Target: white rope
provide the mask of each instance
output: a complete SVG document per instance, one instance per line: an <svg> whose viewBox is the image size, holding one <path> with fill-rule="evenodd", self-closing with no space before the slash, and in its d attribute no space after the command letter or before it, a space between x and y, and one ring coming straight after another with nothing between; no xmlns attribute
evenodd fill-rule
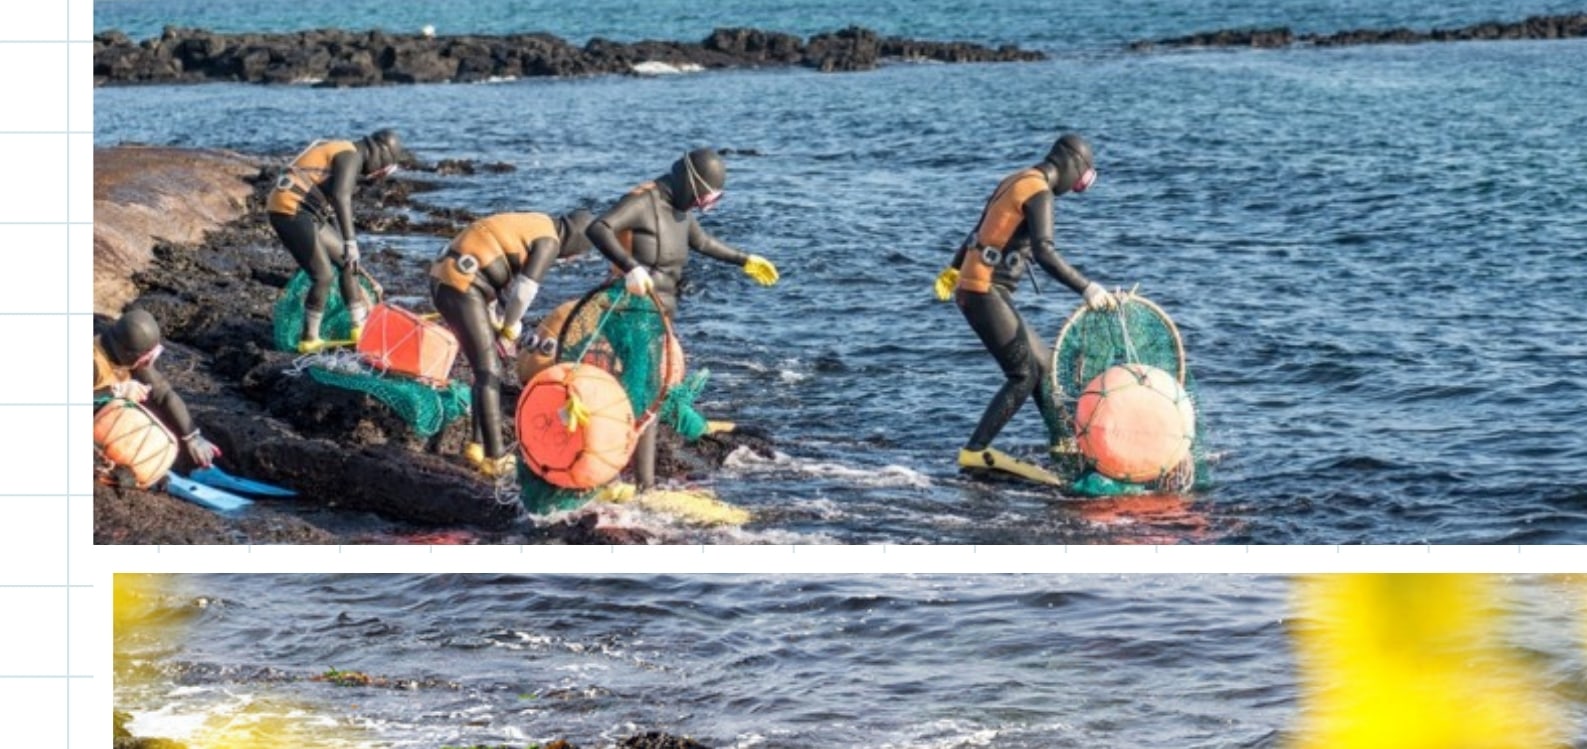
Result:
<svg viewBox="0 0 1587 749"><path fill-rule="evenodd" d="M368 374L372 371L356 351L345 350L325 351L298 356L291 365L282 372L287 376L299 377L309 369L315 367L329 371L350 374Z"/></svg>

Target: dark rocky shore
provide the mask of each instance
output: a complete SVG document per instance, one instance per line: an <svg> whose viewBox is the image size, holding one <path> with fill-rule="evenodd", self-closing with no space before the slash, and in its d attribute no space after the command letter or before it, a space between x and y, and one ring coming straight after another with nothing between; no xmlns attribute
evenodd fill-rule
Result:
<svg viewBox="0 0 1587 749"><path fill-rule="evenodd" d="M221 34L199 29L167 28L159 37L136 42L117 30L100 33L94 39L95 85L198 82L307 83L324 86L366 86L399 83L470 82L516 77L579 76L632 73L637 64L651 62L711 69L802 66L826 72L870 70L887 60L926 60L942 62L997 62L1041 60L1045 55L1008 45L996 48L963 42L934 42L882 36L868 29L852 27L803 39L789 34L742 28L718 29L699 42L647 41L624 43L597 38L580 47L550 34L434 36L326 29L286 33Z"/></svg>
<svg viewBox="0 0 1587 749"><path fill-rule="evenodd" d="M1176 48L1195 47L1233 47L1278 48L1294 45L1341 46L1376 44L1408 44L1434 42L1507 40L1548 40L1587 37L1587 12L1567 15L1530 17L1522 21L1510 23L1492 21L1454 29L1435 29L1428 31L1415 31L1407 28L1350 30L1327 34L1295 34L1290 28L1220 30L1158 40L1133 42L1128 47L1135 51L1145 51L1160 47Z"/></svg>
<svg viewBox="0 0 1587 749"><path fill-rule="evenodd" d="M594 512L548 526L522 522L516 503L497 503L492 487L466 468L459 457L467 430L466 418L424 441L384 405L363 395L287 375L296 355L271 349L272 305L296 268L265 222L262 206L272 175L261 159L229 152L119 146L95 151L95 332L131 304L147 309L160 321L167 340L160 368L184 397L205 435L224 451L223 465L235 473L297 489L301 496L291 501L259 502L236 517L222 516L159 492L95 486L95 543L641 543L656 540L637 530L599 526ZM421 179L399 179L361 190L356 205L364 237L399 234L449 238L475 217L466 211L431 207L413 196L436 186ZM688 445L663 443L661 473L676 479L712 471L738 444L768 450L763 437L723 435ZM424 264L389 253L366 251L365 264L393 296L423 296L427 287ZM518 394L511 387L503 398L508 423ZM463 171L474 165L452 164L445 169ZM454 375L468 379L465 366Z"/></svg>

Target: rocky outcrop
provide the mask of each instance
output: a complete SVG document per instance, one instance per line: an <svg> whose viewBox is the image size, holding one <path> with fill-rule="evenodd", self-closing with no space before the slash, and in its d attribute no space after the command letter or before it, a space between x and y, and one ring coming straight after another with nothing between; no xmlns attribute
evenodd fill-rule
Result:
<svg viewBox="0 0 1587 749"><path fill-rule="evenodd" d="M1436 29L1424 32L1403 28L1380 30L1351 30L1328 34L1296 34L1286 27L1261 30L1253 29L1221 30L1152 41L1137 41L1129 45L1130 50L1143 51L1159 47L1181 48L1188 47L1238 47L1273 48L1301 44L1320 46L1341 46L1375 44L1402 44L1457 41L1518 40L1525 39L1546 40L1587 37L1587 12L1568 15L1536 16L1515 23L1487 22L1454 29Z"/></svg>
<svg viewBox="0 0 1587 749"><path fill-rule="evenodd" d="M521 524L514 490L498 502L495 489L463 466L460 456L468 422L461 419L430 439L421 439L385 406L364 395L289 376L296 355L271 349L273 305L296 268L264 220L262 202L271 182L270 160L223 152L123 147L96 150L96 234L115 250L114 262L97 252L96 293L96 333L130 301L158 318L167 341L160 368L183 397L206 436L223 450L225 467L241 475L291 487L301 496L289 502L261 502L238 516L220 516L157 491L95 487L95 543L643 543L654 539L639 531L601 526L592 513L547 525ZM365 236L383 233L450 237L476 216L465 210L432 207L412 196L435 185L405 178L364 187L354 198ZM747 431L740 435L706 438L691 446L664 442L658 471L664 477L681 478L713 469L738 445L767 450L765 435ZM363 262L394 296L424 297L427 287L424 265L370 245ZM504 394L504 420L511 421L516 392ZM470 162L452 162L444 170L476 170Z"/></svg>
<svg viewBox="0 0 1587 749"><path fill-rule="evenodd" d="M189 244L201 241L206 232L241 216L254 189L246 179L259 173L259 161L229 152L155 148L125 147L96 151L94 170L94 297L96 314L115 315L138 294L131 278L149 267L153 259L153 249L158 242Z"/></svg>
<svg viewBox="0 0 1587 749"><path fill-rule="evenodd" d="M888 59L951 62L996 62L1042 60L1043 54L1007 46L995 48L964 42L939 42L883 37L868 29L854 27L813 37L806 42L793 35L744 28L717 29L700 42L646 41L626 43L597 38L580 47L548 34L440 36L406 35L326 29L286 33L221 34L199 29L168 28L158 37L138 42L117 31L102 32L94 40L96 84L209 82L294 83L328 86L365 86L401 83L472 82L503 78L631 73L641 63L661 63L680 69L716 69L800 65L828 72L869 70Z"/></svg>

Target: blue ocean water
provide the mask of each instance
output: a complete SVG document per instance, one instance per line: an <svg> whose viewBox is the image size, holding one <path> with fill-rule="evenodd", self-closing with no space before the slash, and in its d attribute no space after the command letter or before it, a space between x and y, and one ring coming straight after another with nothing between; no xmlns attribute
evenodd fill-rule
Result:
<svg viewBox="0 0 1587 749"><path fill-rule="evenodd" d="M899 576L724 575L599 578L572 576L181 576L156 596L124 606L115 642L115 705L131 714L135 734L188 740L280 719L307 729L288 744L303 749L523 745L565 737L582 746L606 746L634 732L656 730L693 737L711 747L917 749L1109 747L1282 747L1301 733L1302 686L1292 635L1309 621L1282 577L1172 575ZM1561 732L1578 738L1587 712L1580 691L1579 584L1555 579L1497 579L1498 638L1533 668L1531 695L1557 709ZM368 673L386 686L348 687L312 680L331 669Z"/></svg>
<svg viewBox="0 0 1587 749"><path fill-rule="evenodd" d="M713 485L760 518L746 531L702 540L1000 543L1581 543L1587 540L1587 210L1587 98L1580 94L1587 40L1141 53L1123 51L1125 41L1249 24L1325 32L1358 27L1443 27L1568 9L1560 2L1372 3L1134 2L1087 9L1004 3L583 4L577 14L550 3L211 3L117 1L96 3L96 27L150 34L163 24L239 29L334 25L493 31L548 30L571 37L700 38L713 26L742 24L805 33L860 23L890 33L1017 43L1053 53L1047 62L1012 65L899 64L856 75L779 70L343 90L227 85L98 89L95 142L139 141L287 154L311 139L398 127L423 157L513 162L518 172L453 179L432 200L481 212L609 204L634 184L660 173L686 147L709 144L753 153L729 157L729 194L705 225L723 240L773 259L784 273L779 286L762 290L730 268L696 258L678 326L693 366L711 369L707 414L766 427L781 441L778 460L735 459ZM1093 191L1057 201L1058 249L1087 274L1111 286L1139 286L1179 322L1198 384L1204 441L1215 454L1214 486L1188 497L1086 502L958 479L952 459L1002 377L956 310L931 298L931 283L1003 174L1034 162L1062 130L1085 132L1096 146L1100 179ZM1040 295L1023 286L1017 299L1028 320L1050 341L1078 298L1045 279ZM587 289L603 271L593 259L553 273L544 305ZM1045 439L1034 408L1016 417L998 444L1033 449ZM428 257L431 243L395 237L373 245Z"/></svg>

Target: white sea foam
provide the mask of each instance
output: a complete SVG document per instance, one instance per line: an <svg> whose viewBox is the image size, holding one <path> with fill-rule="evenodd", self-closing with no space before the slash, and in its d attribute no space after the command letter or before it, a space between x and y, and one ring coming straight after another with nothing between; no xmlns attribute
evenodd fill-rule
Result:
<svg viewBox="0 0 1587 749"><path fill-rule="evenodd" d="M646 61L636 64L631 67L632 72L638 75L670 75L699 72L704 68L698 64L688 63L676 65L658 61Z"/></svg>
<svg viewBox="0 0 1587 749"><path fill-rule="evenodd" d="M929 476L917 470L901 465L891 464L875 468L853 466L831 462L806 461L777 451L769 460L743 446L732 452L724 463L724 468L745 473L786 472L809 477L835 480L853 485L872 488L928 488L934 485Z"/></svg>

